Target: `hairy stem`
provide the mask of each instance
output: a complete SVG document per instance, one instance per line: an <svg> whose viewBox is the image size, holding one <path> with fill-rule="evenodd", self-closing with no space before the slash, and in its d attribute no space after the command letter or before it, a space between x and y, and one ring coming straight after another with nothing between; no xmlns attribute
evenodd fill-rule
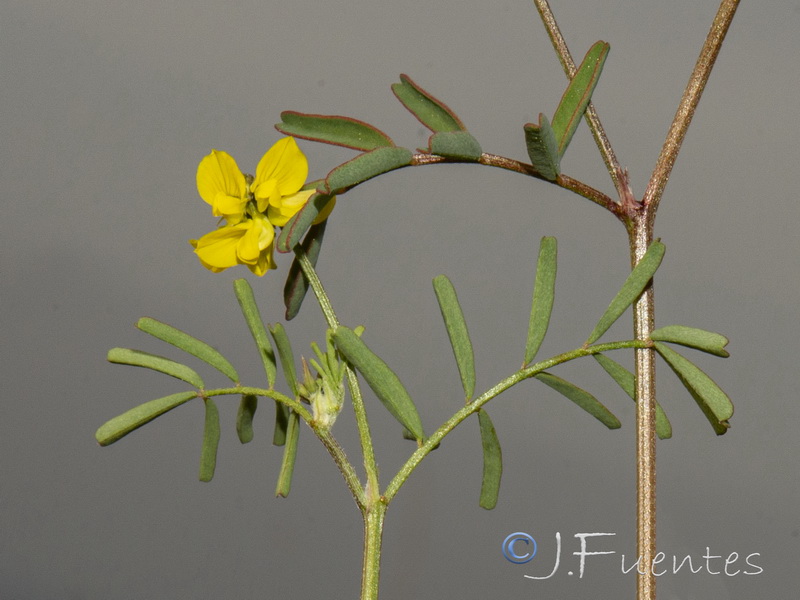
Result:
<svg viewBox="0 0 800 600"><path fill-rule="evenodd" d="M362 570L362 581L361 600L378 600L381 550L383 527L387 504L378 498L371 502L367 510L363 512L364 522L364 554Z"/></svg>
<svg viewBox="0 0 800 600"><path fill-rule="evenodd" d="M585 117L620 198L626 197L627 185L622 176L622 169L600 121L593 104L590 102L585 113ZM547 0L533 0L568 79L572 80L577 70L575 63L555 19Z"/></svg>
<svg viewBox="0 0 800 600"><path fill-rule="evenodd" d="M575 359L613 350L628 348L643 348L649 346L649 341L642 342L633 340L613 342L582 347L533 364L517 371L501 381L458 411L434 432L412 455L401 468L386 488L383 497L387 503L391 501L416 467L446 436L468 417L475 413L487 403L511 387L544 371L558 365Z"/></svg>
<svg viewBox="0 0 800 600"><path fill-rule="evenodd" d="M641 211L632 210L628 230L632 265L636 265L646 251L653 238L655 216L668 179L689 126L740 0L722 0L684 93L640 205ZM656 453L655 420L656 395L655 390L655 352L651 349L636 349L635 354L636 376L637 424L637 549L643 572L637 579L637 600L656 600L656 581L652 571L653 560L656 555ZM648 339L653 328L655 307L653 288L651 284L634 304L634 333L637 340Z"/></svg>
<svg viewBox="0 0 800 600"><path fill-rule="evenodd" d="M270 389L241 386L223 388L203 391L203 397L210 397L228 395L234 395L238 396L244 394L271 398L293 409L310 427L326 448L340 471L358 506L363 509L365 495L357 474L342 448L328 430L318 427L314 422L313 417L303 405L296 400Z"/></svg>
<svg viewBox="0 0 800 600"><path fill-rule="evenodd" d="M642 203L651 207L650 218L654 220L656 211L682 143L722 45L739 3L739 0L722 0L722 1L685 90L650 180L643 197Z"/></svg>
<svg viewBox="0 0 800 600"><path fill-rule="evenodd" d="M656 446L655 423L656 412L655 373L655 351L650 348L636 348L635 353L636 445L637 467L637 556L640 560L637 579L637 600L655 600L655 579L651 567L656 554ZM654 327L654 292L652 281L633 305L634 325L634 335L637 340L648 340ZM651 222L645 209L637 217L629 233L632 268L640 261L652 241L652 228L647 224Z"/></svg>
<svg viewBox="0 0 800 600"><path fill-rule="evenodd" d="M478 164L504 169L539 179L547 183L551 183L580 195L611 212L624 222L624 214L623 207L607 195L600 191L580 181L563 174L559 175L555 181L551 181L541 176L532 165L521 161L490 153L483 153L479 159ZM454 158L425 153L413 154L411 166L418 166L447 163L463 163L474 164L474 161Z"/></svg>
<svg viewBox="0 0 800 600"><path fill-rule="evenodd" d="M357 377L350 366L345 365L346 374L360 439L367 479L366 489L379 490L378 472L370 430L363 399ZM322 311L330 328L335 330L339 327L339 323L326 292L311 262L305 254L302 248L299 244L295 248L295 252L302 270L317 298Z"/></svg>

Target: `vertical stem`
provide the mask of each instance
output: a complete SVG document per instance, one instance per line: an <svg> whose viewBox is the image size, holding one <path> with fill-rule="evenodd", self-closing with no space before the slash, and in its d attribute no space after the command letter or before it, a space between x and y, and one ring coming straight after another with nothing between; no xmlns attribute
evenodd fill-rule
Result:
<svg viewBox="0 0 800 600"><path fill-rule="evenodd" d="M656 554L656 443L655 426L656 404L655 381L655 352L648 348L636 348L635 353L636 399L637 508L637 555L640 560L637 581L637 600L656 600L656 584L652 569L653 560ZM648 340L654 327L654 291L652 281L633 306L635 340ZM634 219L629 232L629 240L632 265L638 264L652 240L652 219L645 208Z"/></svg>
<svg viewBox="0 0 800 600"><path fill-rule="evenodd" d="M364 535L361 600L378 600L382 534L387 502L379 494L378 471L366 412L357 377L352 368L347 364L346 373L351 394L351 398L361 442L367 481L364 489L363 500L356 498L364 520ZM297 245L295 252L302 270L316 296L330 328L334 330L338 327L339 323L326 292L313 266L301 247Z"/></svg>
<svg viewBox="0 0 800 600"><path fill-rule="evenodd" d="M357 378L351 367L346 365L346 374L357 425L359 433L367 478L366 489L379 490L378 471L366 411ZM299 245L294 248L298 261L305 276L316 296L322 311L330 328L335 331L339 323L326 292L312 264Z"/></svg>
<svg viewBox="0 0 800 600"><path fill-rule="evenodd" d="M362 581L361 600L378 600L381 550L383 526L387 504L380 498L375 498L363 513L364 519L364 557L362 571Z"/></svg>

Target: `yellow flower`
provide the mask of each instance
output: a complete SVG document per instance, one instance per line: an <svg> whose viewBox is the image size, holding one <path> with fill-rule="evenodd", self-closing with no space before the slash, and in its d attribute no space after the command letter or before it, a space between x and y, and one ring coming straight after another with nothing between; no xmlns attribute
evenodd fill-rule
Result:
<svg viewBox="0 0 800 600"><path fill-rule="evenodd" d="M274 237L274 227L264 215L259 214L253 218L244 220L234 225L226 225L205 235L198 240L190 240L199 259L204 266L213 272L219 272L238 264L245 264L255 274L261 276L268 270L276 267L272 254Z"/></svg>
<svg viewBox="0 0 800 600"><path fill-rule="evenodd" d="M280 140L270 148L258 163L255 177L245 176L231 156L223 151L214 150L200 162L197 172L197 186L200 197L211 206L213 215L224 219L226 223L221 227L197 240L190 240L203 266L215 272L243 263L258 275L262 275L269 269L276 268L272 254L275 226L282 227L302 208L313 194L314 190L301 191L308 174L308 161L292 137L287 137ZM330 213L335 203L333 199L314 222L322 222Z"/></svg>

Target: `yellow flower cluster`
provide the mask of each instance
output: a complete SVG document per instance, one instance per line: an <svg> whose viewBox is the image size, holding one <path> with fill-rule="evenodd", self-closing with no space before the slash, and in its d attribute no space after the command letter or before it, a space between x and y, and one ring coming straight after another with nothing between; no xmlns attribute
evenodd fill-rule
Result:
<svg viewBox="0 0 800 600"><path fill-rule="evenodd" d="M280 140L270 148L258 163L255 176L245 176L239 169L234 159L226 152L214 150L200 162L197 172L197 188L202 199L212 207L212 214L225 220L220 227L196 240L190 240L201 263L212 272L219 272L241 263L260 276L276 266L273 257L273 248L276 226L281 227L304 206L315 190L301 190L309 173L307 159L291 136ZM332 199L314 223L325 221L333 208L336 199Z"/></svg>

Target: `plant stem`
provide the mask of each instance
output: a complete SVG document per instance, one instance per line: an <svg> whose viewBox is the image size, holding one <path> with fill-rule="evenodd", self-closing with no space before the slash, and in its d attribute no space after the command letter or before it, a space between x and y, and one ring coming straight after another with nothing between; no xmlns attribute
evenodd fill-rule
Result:
<svg viewBox="0 0 800 600"><path fill-rule="evenodd" d="M383 497L387 503L391 501L416 467L448 434L467 418L476 412L491 400L518 383L553 367L575 359L609 351L630 348L642 348L650 346L650 342L643 342L632 340L625 341L611 342L575 349L533 364L517 371L504 379L459 410L443 424L417 449L400 469L385 490Z"/></svg>
<svg viewBox="0 0 800 600"><path fill-rule="evenodd" d="M740 0L722 0L688 83L647 187L639 207L631 207L628 228L632 267L639 262L652 241L656 212L679 151ZM653 560L656 555L656 452L655 419L656 396L655 387L655 352L651 349L639 348L635 350L637 418L637 550L641 568L637 581L637 600L656 600L656 581L652 571ZM652 283L634 304L634 335L637 340L648 340L654 326L654 293Z"/></svg>
<svg viewBox="0 0 800 600"><path fill-rule="evenodd" d="M295 400L273 390L253 387L238 386L236 387L204 390L203 397L210 397L228 395L239 395L246 394L257 396L269 397L291 408L310 426L312 430L326 448L340 471L358 506L363 510L365 502L365 494L354 468L348 459L344 451L329 431L318 427L314 424L312 416L304 406Z"/></svg>
<svg viewBox="0 0 800 600"><path fill-rule="evenodd" d="M366 489L379 490L378 471L367 416L357 377L350 366L346 365L345 370L360 438L361 445L367 480ZM335 331L339 326L338 319L333 310L332 305L313 266L300 245L295 247L295 252L302 270L317 298L320 306L330 328Z"/></svg>
<svg viewBox="0 0 800 600"><path fill-rule="evenodd" d="M623 206L604 193L582 182L563 174L559 175L555 181L549 180L540 175L532 165L527 163L495 154L483 153L479 159L478 164L504 169L539 179L547 183L554 184L573 192L595 203L609 211L624 221ZM474 164L474 161L425 153L417 153L412 156L411 166L419 166L448 163L463 163Z"/></svg>
<svg viewBox="0 0 800 600"><path fill-rule="evenodd" d="M585 113L585 117L620 198L626 197L627 189L627 183L622 176L622 169L600 121L593 104L590 102ZM576 72L577 68L560 30L547 0L533 0L538 11L568 79L572 80Z"/></svg>
<svg viewBox="0 0 800 600"><path fill-rule="evenodd" d="M655 377L655 352L650 348L636 348L635 353L635 370L637 485L637 556L640 560L637 579L637 600L655 600L655 579L651 569L656 553L656 447L655 424L656 408ZM637 340L648 340L654 327L654 292L652 281L633 305L634 325L634 335ZM634 218L633 225L629 230L629 239L632 268L643 257L652 240L652 220L648 218L648 210L644 209Z"/></svg>
<svg viewBox="0 0 800 600"><path fill-rule="evenodd" d="M650 221L654 219L657 208L678 153L697 106L738 6L740 0L722 0L688 83L685 90L643 198L642 203L650 208Z"/></svg>
<svg viewBox="0 0 800 600"><path fill-rule="evenodd" d="M361 600L378 600L379 586L381 551L382 536L384 520L388 504L380 498L376 498L374 502L370 502L368 508L363 512L364 522L364 554L362 570L362 579Z"/></svg>

